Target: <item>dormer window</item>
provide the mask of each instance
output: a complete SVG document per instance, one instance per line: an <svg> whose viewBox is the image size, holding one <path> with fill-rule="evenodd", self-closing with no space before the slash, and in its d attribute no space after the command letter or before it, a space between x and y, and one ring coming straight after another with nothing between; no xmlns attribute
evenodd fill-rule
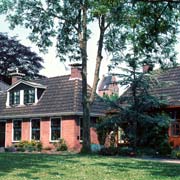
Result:
<svg viewBox="0 0 180 180"><path fill-rule="evenodd" d="M24 104L30 104L35 103L35 89L27 89L29 90L24 90Z"/></svg>
<svg viewBox="0 0 180 180"><path fill-rule="evenodd" d="M20 91L14 91L10 92L10 100L9 104L12 105L19 105L20 103Z"/></svg>
<svg viewBox="0 0 180 180"><path fill-rule="evenodd" d="M19 106L32 105L36 105L41 97L46 88L46 86L33 82L26 81L22 80L19 81L11 86L7 91L7 94L6 107L16 106L21 107Z"/></svg>

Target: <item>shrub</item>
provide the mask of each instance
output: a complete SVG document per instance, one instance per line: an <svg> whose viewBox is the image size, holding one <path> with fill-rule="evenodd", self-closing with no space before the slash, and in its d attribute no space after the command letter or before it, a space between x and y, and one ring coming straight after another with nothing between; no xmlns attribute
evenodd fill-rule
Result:
<svg viewBox="0 0 180 180"><path fill-rule="evenodd" d="M173 151L172 149L171 156L171 157L176 159L180 159L180 149L174 149Z"/></svg>
<svg viewBox="0 0 180 180"><path fill-rule="evenodd" d="M117 155L124 156L136 156L136 152L135 151L134 152L132 148L128 147L109 147L107 148L102 148L99 153L100 155L111 156Z"/></svg>
<svg viewBox="0 0 180 180"><path fill-rule="evenodd" d="M160 143L158 147L156 149L158 153L159 151L159 155L164 155L162 156L166 155L170 155L172 150L172 149L169 143L165 141L161 142L163 143Z"/></svg>
<svg viewBox="0 0 180 180"><path fill-rule="evenodd" d="M42 149L42 143L37 141L33 141L35 140L31 141L21 141L15 144L14 145L14 149L15 147L16 151L20 151L22 152L26 151L30 152L35 151L41 151Z"/></svg>
<svg viewBox="0 0 180 180"><path fill-rule="evenodd" d="M54 143L53 143L56 149L56 151L67 151L68 149L68 148L64 139L59 139L59 141Z"/></svg>

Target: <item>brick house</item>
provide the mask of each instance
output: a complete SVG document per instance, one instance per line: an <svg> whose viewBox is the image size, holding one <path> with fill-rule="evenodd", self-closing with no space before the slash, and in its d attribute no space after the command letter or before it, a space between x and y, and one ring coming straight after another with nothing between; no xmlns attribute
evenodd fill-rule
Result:
<svg viewBox="0 0 180 180"><path fill-rule="evenodd" d="M83 129L82 124L82 116L83 112L82 107L82 84L80 68L75 65L71 67L71 74L63 76L42 79L31 81L22 80L23 75L18 72L12 74L12 85L10 85L6 91L0 93L0 147L6 147L10 146L14 143L24 140L30 141L33 140L41 141L44 148L49 147L53 148L53 142L57 142L59 138L63 138L66 142L67 145L70 150L80 150L81 146ZM102 102L100 97L96 96L95 102L92 106L90 116L91 114L91 144L98 144L98 138L94 126L98 117L104 116L104 110L105 106Z"/></svg>
<svg viewBox="0 0 180 180"><path fill-rule="evenodd" d="M105 95L109 95L108 96L115 94L119 95L119 89L117 81L115 76L111 75L107 75L107 76L104 75L102 79L98 88L98 93L101 97Z"/></svg>
<svg viewBox="0 0 180 180"><path fill-rule="evenodd" d="M172 120L169 127L169 131L167 132L169 137L169 141L173 146L174 147L180 147L180 67L175 67L177 68L171 68L167 70L163 71L158 71L154 72L156 73L157 80L160 84L158 86L152 87L153 88L149 91L158 98L167 102L167 106L157 110L159 111L163 111L169 114L172 119ZM128 89L121 97L130 96L130 92ZM143 66L143 72L145 73L149 72L149 70L147 66L144 68Z"/></svg>

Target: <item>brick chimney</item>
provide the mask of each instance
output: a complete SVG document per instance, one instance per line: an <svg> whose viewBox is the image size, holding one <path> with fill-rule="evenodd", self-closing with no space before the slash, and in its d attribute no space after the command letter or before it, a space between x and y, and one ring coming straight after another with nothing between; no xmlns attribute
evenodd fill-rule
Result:
<svg viewBox="0 0 180 180"><path fill-rule="evenodd" d="M71 66L71 74L70 79L82 79L81 73L82 69L82 65L78 63L73 64L69 65Z"/></svg>
<svg viewBox="0 0 180 180"><path fill-rule="evenodd" d="M19 72L18 68L16 68L16 72L10 74L11 78L11 84L14 84L18 81L22 79L25 75L26 74L20 73Z"/></svg>
<svg viewBox="0 0 180 180"><path fill-rule="evenodd" d="M150 65L147 64L143 65L143 73L147 73L151 71L153 71L153 65Z"/></svg>

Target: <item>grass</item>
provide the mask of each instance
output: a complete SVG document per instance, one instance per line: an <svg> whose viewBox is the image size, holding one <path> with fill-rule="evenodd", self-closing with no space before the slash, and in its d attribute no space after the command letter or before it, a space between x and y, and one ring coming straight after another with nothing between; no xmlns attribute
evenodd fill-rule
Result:
<svg viewBox="0 0 180 180"><path fill-rule="evenodd" d="M38 154L4 153L0 153L0 179L7 180L24 180L28 179L35 180L41 179L46 180L54 179L53 180L59 179L64 180L162 180L180 180L180 164L175 164L155 162L154 161L140 160L131 158L113 157L106 157L94 155L89 156L87 155L52 155Z"/></svg>

